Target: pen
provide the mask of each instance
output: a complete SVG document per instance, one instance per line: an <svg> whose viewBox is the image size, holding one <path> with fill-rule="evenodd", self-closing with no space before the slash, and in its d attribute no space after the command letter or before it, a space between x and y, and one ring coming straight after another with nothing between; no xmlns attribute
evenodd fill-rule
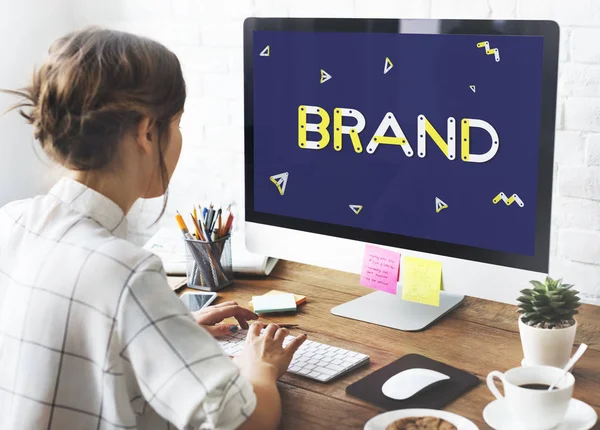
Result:
<svg viewBox="0 0 600 430"><path fill-rule="evenodd" d="M281 328L285 328L287 329L292 328L296 328L300 326L297 324L282 324L274 323L276 324Z"/></svg>
<svg viewBox="0 0 600 430"><path fill-rule="evenodd" d="M208 209L208 212L206 220L206 227L209 232L212 231L212 224L214 216L214 210L212 207Z"/></svg>
<svg viewBox="0 0 600 430"><path fill-rule="evenodd" d="M202 209L202 205L199 204L198 207L201 214L201 216L198 222L201 229L201 231L206 239L202 239L210 242L210 236L209 238L208 232L206 228L206 217L208 210L206 207Z"/></svg>
<svg viewBox="0 0 600 430"><path fill-rule="evenodd" d="M288 329L293 328L297 328L300 326L297 324L284 324L286 323L281 324L276 322L263 322L264 325L275 324L280 328L284 328Z"/></svg>
<svg viewBox="0 0 600 430"><path fill-rule="evenodd" d="M214 230L217 223L217 220L220 209L217 211L218 210L213 210L213 215L211 221L211 225L210 227L212 232Z"/></svg>

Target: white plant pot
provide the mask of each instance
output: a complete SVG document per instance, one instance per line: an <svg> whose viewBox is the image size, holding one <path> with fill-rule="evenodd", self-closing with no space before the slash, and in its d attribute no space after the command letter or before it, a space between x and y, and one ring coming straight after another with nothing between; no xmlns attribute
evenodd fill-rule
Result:
<svg viewBox="0 0 600 430"><path fill-rule="evenodd" d="M563 367L570 358L574 342L577 326L577 321L571 327L556 329L545 329L533 327L526 324L519 317L519 328L524 357L524 361L526 365L544 365L558 367Z"/></svg>

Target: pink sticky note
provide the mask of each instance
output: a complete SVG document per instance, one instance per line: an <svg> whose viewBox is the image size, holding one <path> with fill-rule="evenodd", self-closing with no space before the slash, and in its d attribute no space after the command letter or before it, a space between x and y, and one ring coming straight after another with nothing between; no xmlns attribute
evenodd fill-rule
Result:
<svg viewBox="0 0 600 430"><path fill-rule="evenodd" d="M365 250L361 275L360 284L364 286L393 294L396 294L397 284L399 277L400 254L386 249L367 244Z"/></svg>

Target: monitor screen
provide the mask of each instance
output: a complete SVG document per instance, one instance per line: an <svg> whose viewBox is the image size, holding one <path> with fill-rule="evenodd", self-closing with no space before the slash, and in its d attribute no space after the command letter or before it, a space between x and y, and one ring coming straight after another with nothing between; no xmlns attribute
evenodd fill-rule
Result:
<svg viewBox="0 0 600 430"><path fill-rule="evenodd" d="M544 37L531 35L418 34L281 31L256 31L253 35L253 211L266 214L521 255L533 257L536 247L536 225Z"/></svg>

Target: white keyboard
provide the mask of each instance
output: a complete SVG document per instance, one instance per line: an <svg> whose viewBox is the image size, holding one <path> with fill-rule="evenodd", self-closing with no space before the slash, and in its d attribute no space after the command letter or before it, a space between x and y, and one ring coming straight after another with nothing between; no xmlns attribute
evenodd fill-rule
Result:
<svg viewBox="0 0 600 430"><path fill-rule="evenodd" d="M367 355L308 340L306 340L300 347L294 356L288 369L288 372L316 380L322 382L327 382L369 362L369 356ZM217 339L221 346L228 355L234 356L242 350L246 338L247 330L241 330L236 333L226 337L222 337ZM293 339L293 336L287 336L284 341L284 347Z"/></svg>

